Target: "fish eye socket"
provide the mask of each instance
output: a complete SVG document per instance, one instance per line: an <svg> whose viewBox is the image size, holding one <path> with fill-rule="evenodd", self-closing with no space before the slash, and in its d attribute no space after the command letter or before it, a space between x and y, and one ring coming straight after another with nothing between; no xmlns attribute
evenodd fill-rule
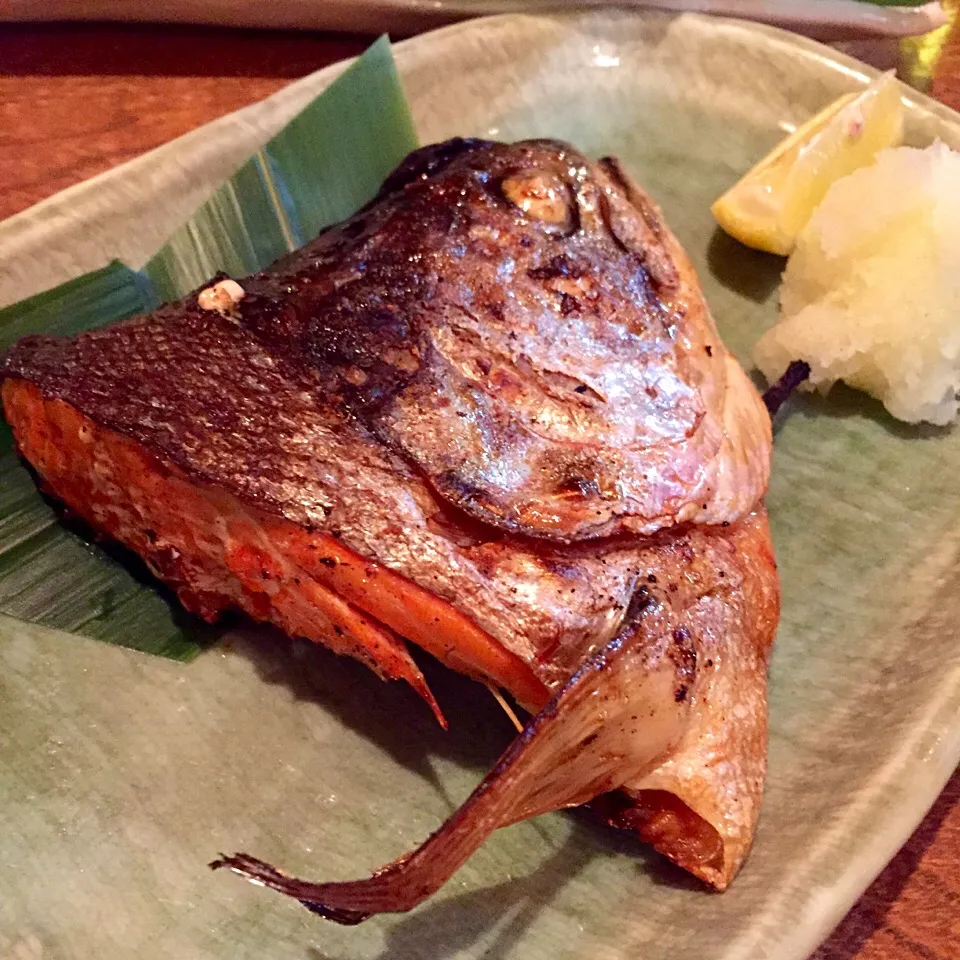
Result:
<svg viewBox="0 0 960 960"><path fill-rule="evenodd" d="M556 174L535 168L518 171L507 176L501 181L500 187L504 197L527 217L566 233L574 226L576 218L575 204L568 184Z"/></svg>

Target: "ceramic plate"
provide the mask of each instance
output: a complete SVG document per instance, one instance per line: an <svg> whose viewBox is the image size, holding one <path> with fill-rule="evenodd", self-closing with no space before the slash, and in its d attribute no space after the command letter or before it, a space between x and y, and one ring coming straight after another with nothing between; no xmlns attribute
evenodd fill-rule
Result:
<svg viewBox="0 0 960 960"><path fill-rule="evenodd" d="M258 958L277 960L426 960L484 957L498 960L803 958L816 946L919 821L960 758L960 520L960 432L908 430L848 391L796 404L777 436L770 508L785 590L783 619L772 668L770 772L765 808L753 856L729 893L712 896L637 844L574 813L548 816L499 831L435 898L410 915L378 918L356 929L328 925L290 902L204 866L220 850L246 849L300 874L332 879L360 876L418 843L462 800L511 735L506 721L483 689L438 668L429 672L454 729L444 736L414 697L341 658L264 632L252 632L186 666L8 621L0 628L0 957L86 960ZM470 23L400 44L396 56L424 141L465 133L507 138L547 135L571 139L590 153L616 152L659 201L693 258L724 337L746 363L759 332L774 319L780 261L746 250L715 231L707 205L783 135L834 97L868 82L866 69L814 44L771 29L709 19L605 12L586 16L508 17ZM136 266L250 153L340 72L339 65L0 224L0 302L9 302L119 256ZM911 142L960 142L960 119L915 95L908 107Z"/></svg>

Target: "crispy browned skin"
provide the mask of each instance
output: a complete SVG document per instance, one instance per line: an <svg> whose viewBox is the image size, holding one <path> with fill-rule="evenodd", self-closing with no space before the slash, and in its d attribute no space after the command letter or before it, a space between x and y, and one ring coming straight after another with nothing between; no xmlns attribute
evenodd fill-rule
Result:
<svg viewBox="0 0 960 960"><path fill-rule="evenodd" d="M7 373L21 373L100 421L159 450L197 479L227 484L238 494L280 509L293 521L328 527L332 510L341 505L339 466L421 476L446 499L498 529L569 540L626 530L646 532L684 520L716 523L741 517L764 493L769 465L769 424L757 397L719 341L688 261L652 203L609 161L594 165L568 146L535 142L517 144L455 144L418 152L388 181L378 202L270 270L242 281L247 294L235 322L199 308L194 297L160 311L152 320L68 341L26 337L6 359Z"/></svg>
<svg viewBox="0 0 960 960"><path fill-rule="evenodd" d="M98 529L139 551L190 608L210 618L231 606L359 657L386 676L402 677L431 699L401 638L413 640L457 668L506 686L532 711L551 704L482 789L490 828L542 809L579 803L617 786L629 790L603 805L604 817L637 830L672 858L719 888L727 884L749 848L761 792L765 749L765 666L778 611L777 583L761 501L769 470L770 425L757 394L719 341L689 263L652 203L610 159L594 166L565 145L539 141L513 145L454 142L412 154L371 206L266 273L240 281L247 296L229 317L202 310L192 296L149 317L70 339L27 337L0 361L5 409L20 447L51 490ZM467 806L416 861L435 885L486 835ZM530 786L554 760L549 742L574 750L583 762L532 800ZM410 907L405 873L373 907L340 906L346 915ZM595 683L622 722L613 723L584 692ZM625 684L640 663L650 683ZM633 721L647 711L663 724Z"/></svg>

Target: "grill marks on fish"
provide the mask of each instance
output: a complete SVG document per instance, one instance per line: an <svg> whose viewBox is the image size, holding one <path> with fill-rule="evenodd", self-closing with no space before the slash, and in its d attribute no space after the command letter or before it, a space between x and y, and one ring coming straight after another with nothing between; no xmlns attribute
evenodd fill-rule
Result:
<svg viewBox="0 0 960 960"><path fill-rule="evenodd" d="M697 662L697 652L692 640L689 628L685 626L680 626L674 630L672 635L673 643L668 655L676 667L677 677L677 684L674 695L676 701L683 702L687 697L690 687L696 678Z"/></svg>

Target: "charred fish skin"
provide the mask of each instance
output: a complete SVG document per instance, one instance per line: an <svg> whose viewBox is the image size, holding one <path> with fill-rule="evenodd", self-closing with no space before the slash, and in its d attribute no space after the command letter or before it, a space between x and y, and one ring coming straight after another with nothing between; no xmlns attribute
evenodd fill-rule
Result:
<svg viewBox="0 0 960 960"><path fill-rule="evenodd" d="M576 564L546 561L536 542L562 542L558 528L585 516L590 539L633 501L597 466L604 458L644 468L643 450L629 450L635 402L671 404L666 387L684 371L676 405L705 410L690 438L654 444L650 454L664 469L642 469L637 482L662 504L678 486L685 504L661 523L731 521L749 512L766 487L771 425L754 389L716 336L690 264L652 203L610 160L597 174L577 150L545 141L508 145L474 141L428 147L410 157L366 210L262 274L241 281L245 294L232 318L200 308L194 295L141 319L70 339L26 337L0 360L0 376L20 377L177 466L197 484L211 485L306 529L330 533L352 550L399 572L451 604L556 685L565 675L553 663L575 664L614 634L617 612L628 605L635 575L630 559L580 548ZM540 171L568 183L580 224L572 236L528 216L501 189L523 171L526 194ZM404 420L393 408L423 389L424 375L410 344L436 358L435 340L464 361ZM610 293L582 299L585 318L565 311L560 283L589 283ZM592 391L593 368L650 381L646 389ZM648 291L647 273L660 275L687 292L668 301L679 320L664 329L665 301ZM415 433L430 442L422 455L438 468L433 472L407 457L399 442ZM543 277L585 254L596 260L589 276ZM463 332L465 298L488 327ZM548 448L543 472L526 463L531 444ZM459 449L470 452L465 472L440 463ZM627 253L605 225L608 219L640 253ZM560 495L544 494L543 483L556 485L558 463L564 467ZM414 285L439 291L428 303L409 293ZM555 423L546 444L532 420ZM523 703L536 709L545 701L526 694ZM701 499L705 484L716 486L715 497ZM496 475L485 492L480 474Z"/></svg>
<svg viewBox="0 0 960 960"><path fill-rule="evenodd" d="M194 296L162 310L142 331L131 325L121 352L129 361L114 379L104 371L119 336L83 335L82 363L69 363L79 352L42 338L21 342L6 356L1 372L27 374L108 427L158 446L197 480L230 481L239 494L278 501L282 495L268 474L291 468L270 456L261 469L249 436L287 418L300 422L311 406L326 424L418 471L441 497L503 532L567 541L627 532L647 533L685 521L713 523L735 520L759 499L768 477L769 420L752 389L722 347L688 261L654 205L612 160L593 165L571 147L543 140L509 145L476 141L425 150L389 179L377 202L268 271L240 281L245 295L231 318L201 309ZM168 351L185 354L196 341L212 345L187 392L151 377L151 362ZM215 376L233 396L206 398ZM170 393L158 423L157 393ZM121 389L132 394L124 405L115 403ZM222 422L210 421L215 401Z"/></svg>
<svg viewBox="0 0 960 960"><path fill-rule="evenodd" d="M261 274L215 284L151 315L74 338L25 337L0 359L4 407L20 449L55 494L99 530L140 552L191 608L211 619L231 606L364 660L384 677L404 678L440 713L404 643L417 642L454 668L505 687L535 714L516 763L502 764L484 782L483 794L500 796L488 828L618 787L625 792L602 816L637 832L691 872L722 889L743 862L755 827L764 772L766 662L780 600L762 501L769 471L770 423L759 397L718 336L691 265L654 204L612 157L593 164L571 146L553 141L450 141L412 154L365 209ZM579 693L600 676L608 693L617 685L617 669L583 670L611 645L660 652L624 709L674 718L660 748L651 727L617 735L619 762L599 780L589 772L592 742L576 733L602 719ZM484 839L473 806L416 857L433 884L444 881L444 868ZM548 744L564 742L585 758L576 775L544 791L515 770L554 759ZM655 598L660 628L636 627L626 614L644 595ZM365 911L314 899L313 907L356 920ZM409 890L394 890L376 909L404 909ZM196 523L185 524L170 505L189 500ZM687 677L658 688L652 677Z"/></svg>

